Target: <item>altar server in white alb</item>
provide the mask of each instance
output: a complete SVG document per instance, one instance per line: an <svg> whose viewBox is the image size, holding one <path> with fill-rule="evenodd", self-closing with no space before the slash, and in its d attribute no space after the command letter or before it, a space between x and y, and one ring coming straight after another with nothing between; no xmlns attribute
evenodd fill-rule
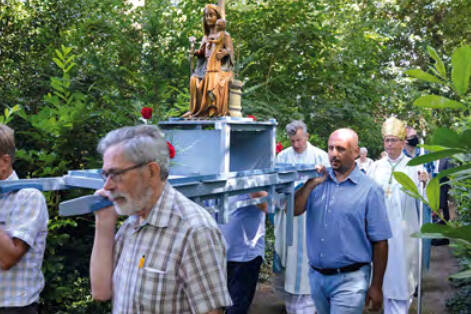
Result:
<svg viewBox="0 0 471 314"><path fill-rule="evenodd" d="M311 297L311 292L309 284L309 266L307 257L306 240L306 214L294 217L293 226L293 243L290 247L286 245L286 214L284 208L276 213L275 218L275 259L274 263L281 266L281 274L277 276L277 289L282 290L286 308L287 314L310 313L315 313L315 307ZM277 163L298 164L305 164L329 166L329 160L326 152L312 145L308 142L309 136L305 123L299 120L294 120L286 126L286 131L292 146L284 150L277 156ZM297 185L305 182L296 182Z"/></svg>
<svg viewBox="0 0 471 314"><path fill-rule="evenodd" d="M406 131L406 126L404 122L392 116L384 122L382 128L382 134L384 142L384 148L387 154L386 158L381 159L375 162L368 171L368 175L374 179L385 191L385 201L393 237L388 240L389 249L387 266L383 284L384 314L407 313L412 300L418 277L418 239L411 237L413 233L419 231L417 201L401 190L401 185L394 179L393 172L402 172L408 175L418 187L421 181L426 181L426 174L423 166L406 166L410 158L402 153L405 141Z"/></svg>

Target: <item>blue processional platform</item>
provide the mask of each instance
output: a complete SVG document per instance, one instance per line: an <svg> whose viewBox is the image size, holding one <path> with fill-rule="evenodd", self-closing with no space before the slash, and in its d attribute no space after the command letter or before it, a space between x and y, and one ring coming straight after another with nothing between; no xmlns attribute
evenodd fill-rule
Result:
<svg viewBox="0 0 471 314"><path fill-rule="evenodd" d="M175 158L171 160L169 182L184 195L203 206L217 218L219 223L227 223L231 211L239 207L268 202L268 213L274 213L276 207L286 203L287 221L286 241L289 246L292 242L292 223L293 219L295 182L318 176L313 165L301 165L275 164L275 148L276 120L256 121L246 118L223 117L209 120L187 120L177 119L160 122L159 126L165 134L165 138L175 147L176 153ZM0 193L5 193L25 188L34 188L43 191L63 190L77 188L98 189L105 185L98 168L88 170L73 170L61 177L27 179L0 182ZM111 205L111 202L99 196L90 195L62 202L59 206L59 214L63 216L84 215ZM264 190L268 192L268 197L250 199L237 202L234 208L228 208L228 196L254 192ZM207 200L216 200L211 207L205 206Z"/></svg>

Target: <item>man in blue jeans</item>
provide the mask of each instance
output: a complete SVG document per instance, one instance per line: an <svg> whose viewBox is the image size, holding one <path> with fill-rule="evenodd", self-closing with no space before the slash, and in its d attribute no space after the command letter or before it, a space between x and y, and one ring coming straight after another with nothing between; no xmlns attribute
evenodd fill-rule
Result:
<svg viewBox="0 0 471 314"><path fill-rule="evenodd" d="M311 268L310 275L311 291L318 313L362 313L363 307L371 302L373 310L380 310L383 298L382 293L383 277L387 262L388 245L386 240L392 236L385 206L383 191L373 180L369 178L356 166L355 159L359 153L357 133L350 129L338 129L330 135L328 143L328 153L331 167L327 169L321 166L317 167L320 177L308 180L295 194L295 216L307 211L307 241L308 257ZM373 277L370 284L371 262L373 262Z"/></svg>
<svg viewBox="0 0 471 314"><path fill-rule="evenodd" d="M231 212L228 223L219 226L226 242L227 268L227 280L229 293L234 304L226 309L226 314L246 314L254 296L265 249L265 217L267 210L267 204L263 203L256 206L251 205L238 208ZM265 197L268 193L264 191L260 191L255 193L238 195L229 198L230 208L234 208L237 201L242 201L251 198Z"/></svg>

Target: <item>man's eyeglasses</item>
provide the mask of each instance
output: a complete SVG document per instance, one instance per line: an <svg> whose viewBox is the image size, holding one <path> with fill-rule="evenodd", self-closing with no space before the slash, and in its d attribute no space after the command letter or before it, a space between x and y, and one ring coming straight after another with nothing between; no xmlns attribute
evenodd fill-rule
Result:
<svg viewBox="0 0 471 314"><path fill-rule="evenodd" d="M139 168L149 163L147 162L143 162L136 165L123 169L118 170L114 170L114 169L109 171L101 170L100 173L101 177L106 181L107 179L111 179L116 182L120 181L120 176L125 173L131 170Z"/></svg>
<svg viewBox="0 0 471 314"><path fill-rule="evenodd" d="M385 138L384 141L384 143L396 143L402 140L398 138Z"/></svg>

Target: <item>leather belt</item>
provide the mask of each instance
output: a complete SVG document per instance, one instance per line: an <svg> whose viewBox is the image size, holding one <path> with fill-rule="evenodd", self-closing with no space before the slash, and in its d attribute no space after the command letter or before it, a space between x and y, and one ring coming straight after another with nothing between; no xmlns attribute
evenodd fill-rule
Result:
<svg viewBox="0 0 471 314"><path fill-rule="evenodd" d="M34 302L36 303L29 304L31 305L16 307L0 307L0 314L14 314L18 313L31 314L37 314L38 312L38 303Z"/></svg>
<svg viewBox="0 0 471 314"><path fill-rule="evenodd" d="M324 275L331 275L348 272L351 272L359 270L362 266L370 264L371 263L355 263L353 264L338 268L325 268L323 269L312 266L311 267L315 270L319 272Z"/></svg>

